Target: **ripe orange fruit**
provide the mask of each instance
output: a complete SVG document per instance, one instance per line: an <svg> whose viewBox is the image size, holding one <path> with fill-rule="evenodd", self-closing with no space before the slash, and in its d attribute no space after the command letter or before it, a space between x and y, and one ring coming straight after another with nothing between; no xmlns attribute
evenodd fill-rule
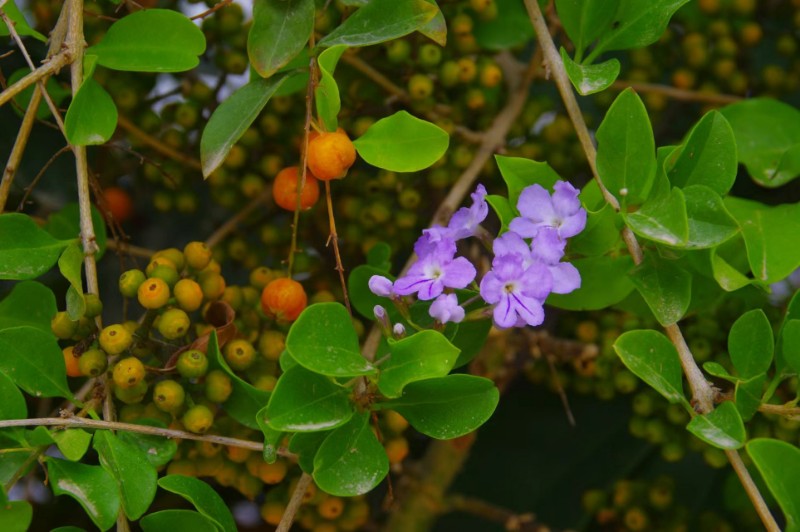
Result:
<svg viewBox="0 0 800 532"><path fill-rule="evenodd" d="M288 278L280 278L271 282L263 289L261 297L261 303L264 313L281 321L294 321L305 308L307 304L307 296L304 289L300 283Z"/></svg>
<svg viewBox="0 0 800 532"><path fill-rule="evenodd" d="M298 166L284 168L277 174L273 183L273 198L276 204L289 211L295 211L297 200L297 192L300 178ZM319 184L312 174L307 174L305 185L303 188L300 199L300 205L302 210L306 210L312 207L317 201L319 197Z"/></svg>
<svg viewBox="0 0 800 532"><path fill-rule="evenodd" d="M62 351L66 368L67 375L71 377L78 377L83 376L79 366L79 357L74 354L73 350L75 346L70 346L63 349Z"/></svg>
<svg viewBox="0 0 800 532"><path fill-rule="evenodd" d="M335 132L325 132L321 133L309 142L307 158L309 168L317 179L325 181L343 178L356 159L356 151L352 142L344 131L340 129Z"/></svg>
<svg viewBox="0 0 800 532"><path fill-rule="evenodd" d="M121 223L129 219L134 214L134 204L128 192L121 188L117 187L108 187L103 190L103 195L107 209L115 221Z"/></svg>

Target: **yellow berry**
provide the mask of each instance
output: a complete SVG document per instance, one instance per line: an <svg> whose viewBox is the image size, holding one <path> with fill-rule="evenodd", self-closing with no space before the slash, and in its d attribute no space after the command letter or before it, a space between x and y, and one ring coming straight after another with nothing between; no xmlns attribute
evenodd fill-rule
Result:
<svg viewBox="0 0 800 532"><path fill-rule="evenodd" d="M129 357L119 361L114 367L113 372L113 380L116 387L123 389L130 389L136 387L144 378L146 373L143 363L137 358L133 357Z"/></svg>
<svg viewBox="0 0 800 532"><path fill-rule="evenodd" d="M99 343L101 348L110 355L118 355L127 350L131 345L133 341L133 336L127 327L122 324L115 324L106 327L102 330L99 336Z"/></svg>
<svg viewBox="0 0 800 532"><path fill-rule="evenodd" d="M165 281L159 278L149 278L139 286L137 293L139 303L146 309L157 309L163 306L168 302L170 295L170 291L169 287Z"/></svg>

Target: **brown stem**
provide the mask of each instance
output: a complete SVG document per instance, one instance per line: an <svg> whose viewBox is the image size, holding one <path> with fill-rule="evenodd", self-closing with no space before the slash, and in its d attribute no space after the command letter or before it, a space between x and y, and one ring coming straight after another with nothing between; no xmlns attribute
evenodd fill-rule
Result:
<svg viewBox="0 0 800 532"><path fill-rule="evenodd" d="M311 476L304 472L299 479L293 493L275 532L288 532L293 522L299 508L303 501L304 496L312 480Z"/></svg>
<svg viewBox="0 0 800 532"><path fill-rule="evenodd" d="M252 213L257 209L264 206L271 193L270 189L266 188L249 202L244 208L239 211L207 238L205 242L208 247L213 247L220 243L226 236L232 232Z"/></svg>
<svg viewBox="0 0 800 532"><path fill-rule="evenodd" d="M688 90L655 83L636 82L624 80L617 80L612 85L613 89L623 90L627 88L633 88L636 92L660 94L672 99L680 101L716 104L724 105L737 102L743 100L740 96Z"/></svg>
<svg viewBox="0 0 800 532"><path fill-rule="evenodd" d="M202 164L197 160L173 149L161 141L153 137L139 128L124 116L118 115L118 126L157 152L169 159L174 160L186 166L195 170L202 171Z"/></svg>
<svg viewBox="0 0 800 532"><path fill-rule="evenodd" d="M43 79L56 73L62 68L73 61L72 51L68 48L51 58L45 63L10 86L0 93L0 107L31 85Z"/></svg>
<svg viewBox="0 0 800 532"><path fill-rule="evenodd" d="M330 231L328 243L332 243L335 257L336 265L335 269L338 271L344 299L345 305L349 313L352 314L346 282L344 275L344 269L340 253L338 241L338 236L336 228L332 199L330 188L330 181L326 179L325 186L326 198L328 213Z"/></svg>
<svg viewBox="0 0 800 532"><path fill-rule="evenodd" d="M794 419L800 416L800 407L795 406L790 404L784 405L761 404L758 410L763 413L768 414L774 414Z"/></svg>
<svg viewBox="0 0 800 532"><path fill-rule="evenodd" d="M506 530L526 532L552 532L553 528L537 522L535 516L529 513L519 514L509 509L498 506L477 498L460 495L452 495L446 500L447 510L458 511L502 524Z"/></svg>
<svg viewBox="0 0 800 532"><path fill-rule="evenodd" d="M0 180L0 214L4 211L15 175L23 155L34 122L36 118L37 113L42 94L40 88L37 86L34 91L22 121L13 147L3 172L2 182Z"/></svg>

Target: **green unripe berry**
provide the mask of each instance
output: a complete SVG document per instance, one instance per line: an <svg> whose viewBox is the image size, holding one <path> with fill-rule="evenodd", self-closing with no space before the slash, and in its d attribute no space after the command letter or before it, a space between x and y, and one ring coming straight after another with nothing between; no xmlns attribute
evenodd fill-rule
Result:
<svg viewBox="0 0 800 532"><path fill-rule="evenodd" d="M159 278L150 278L141 284L137 291L138 302L145 308L150 309L157 309L165 305L168 301L170 297L170 289L167 283L163 280Z"/></svg>
<svg viewBox="0 0 800 532"><path fill-rule="evenodd" d="M252 365L255 360L255 350L251 343L243 339L236 339L225 345L224 352L225 360L234 371L243 371Z"/></svg>
<svg viewBox="0 0 800 532"><path fill-rule="evenodd" d="M434 87L432 79L426 75L422 74L413 74L409 80L407 88L410 97L414 100L422 100L432 95Z"/></svg>
<svg viewBox="0 0 800 532"><path fill-rule="evenodd" d="M224 403L230 396L232 392L232 383L230 377L221 370L212 370L207 375L205 379L205 395L208 400L214 403Z"/></svg>
<svg viewBox="0 0 800 532"><path fill-rule="evenodd" d="M185 392L183 387L177 382L173 380L164 380L155 384L153 391L153 400L156 406L162 411L170 413L175 412L183 406L185 399Z"/></svg>
<svg viewBox="0 0 800 532"><path fill-rule="evenodd" d="M392 63L396 64L404 62L409 59L411 51L411 44L407 41L402 39L398 39L388 43L386 46L387 59Z"/></svg>
<svg viewBox="0 0 800 532"><path fill-rule="evenodd" d="M442 57L442 49L437 45L430 43L426 43L421 46L418 53L418 61L421 66L429 68L437 66L440 62Z"/></svg>
<svg viewBox="0 0 800 532"><path fill-rule="evenodd" d="M188 332L191 324L189 317L183 310L176 308L172 308L167 310L160 316L157 327L160 334L168 340L172 340L180 338Z"/></svg>
<svg viewBox="0 0 800 532"><path fill-rule="evenodd" d="M208 367L208 361L206 355L202 352L198 350L189 350L184 352L179 356L176 367L181 376L191 379L201 377L206 374Z"/></svg>
<svg viewBox="0 0 800 532"><path fill-rule="evenodd" d="M88 293L84 294L85 308L85 312L84 316L88 318L93 318L98 316L102 313L103 305L98 295Z"/></svg>
<svg viewBox="0 0 800 532"><path fill-rule="evenodd" d="M177 283L180 277L176 269L170 265L162 264L157 265L148 272L148 276L151 278L155 278L162 279L171 288Z"/></svg>
<svg viewBox="0 0 800 532"><path fill-rule="evenodd" d="M448 88L452 87L458 84L460 80L459 77L460 69L458 65L455 61L450 60L443 63L439 70L439 81L443 87Z"/></svg>
<svg viewBox="0 0 800 532"><path fill-rule="evenodd" d="M282 332L273 330L268 330L261 333L258 342L259 350L267 360L277 361L285 348L285 341L286 337Z"/></svg>
<svg viewBox="0 0 800 532"><path fill-rule="evenodd" d="M226 286L225 279L218 273L211 271L201 273L199 279L199 283L205 298L210 301L219 299L224 293Z"/></svg>
<svg viewBox="0 0 800 532"><path fill-rule="evenodd" d="M137 358L133 357L129 357L119 361L115 366L113 370L113 381L117 388L126 389L130 389L138 386L144 379L146 373L143 363Z"/></svg>
<svg viewBox="0 0 800 532"><path fill-rule="evenodd" d="M126 404L131 404L140 403L146 395L148 387L146 380L141 380L135 385L129 388L114 387L114 394L117 399Z"/></svg>
<svg viewBox="0 0 800 532"><path fill-rule="evenodd" d="M107 355L102 349L91 349L81 354L78 360L80 370L83 375L89 377L95 377L103 373L107 367Z"/></svg>
<svg viewBox="0 0 800 532"><path fill-rule="evenodd" d="M129 329L122 324L115 324L106 327L102 330L99 336L99 343L101 348L110 355L117 355L123 352L129 348L133 341L133 337Z"/></svg>
<svg viewBox="0 0 800 532"><path fill-rule="evenodd" d="M119 279L119 289L121 294L125 297L129 298L136 297L139 286L146 280L146 276L141 270L135 269L131 269L122 274Z"/></svg>
<svg viewBox="0 0 800 532"><path fill-rule="evenodd" d="M78 321L72 321L65 310L57 313L51 320L51 330L59 339L68 339L74 336L78 329Z"/></svg>
<svg viewBox="0 0 800 532"><path fill-rule="evenodd" d="M416 189L412 188L406 188L399 194L398 201L401 207L412 210L416 208L420 203L422 199L420 193Z"/></svg>
<svg viewBox="0 0 800 532"><path fill-rule="evenodd" d="M210 263L212 256L212 251L204 242L194 241L186 245L183 253L186 262L190 268L198 271L204 269Z"/></svg>
<svg viewBox="0 0 800 532"><path fill-rule="evenodd" d="M214 420L214 416L212 412L206 405L198 404L188 409L184 414L182 418L182 422L185 428L191 432L201 434L207 432Z"/></svg>

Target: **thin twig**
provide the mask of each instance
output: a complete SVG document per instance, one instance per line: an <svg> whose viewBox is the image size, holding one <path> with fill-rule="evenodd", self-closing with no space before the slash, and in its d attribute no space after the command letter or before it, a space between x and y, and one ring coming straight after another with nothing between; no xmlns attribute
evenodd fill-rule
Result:
<svg viewBox="0 0 800 532"><path fill-rule="evenodd" d="M761 404L758 410L763 413L768 414L773 414L795 419L800 417L800 408L791 404L783 405L765 404Z"/></svg>
<svg viewBox="0 0 800 532"><path fill-rule="evenodd" d="M0 180L0 214L4 211L10 192L13 181L25 150L32 126L35 121L41 97L41 89L37 86L35 88L17 134L15 142L3 172L2 182Z"/></svg>
<svg viewBox="0 0 800 532"><path fill-rule="evenodd" d="M218 10L232 3L233 0L222 0L216 4L212 7L205 11L191 17L190 19L193 20L202 19L213 13Z"/></svg>
<svg viewBox="0 0 800 532"><path fill-rule="evenodd" d="M554 529L546 525L538 523L534 515L530 513L520 514L509 509L501 507L478 498L461 495L453 495L444 500L448 511L458 511L476 516L489 521L500 523L507 531L534 532L552 532Z"/></svg>
<svg viewBox="0 0 800 532"><path fill-rule="evenodd" d="M325 180L325 189L330 231L328 243L333 245L335 260L336 264L335 268L338 272L343 293L344 303L349 313L352 314L347 286L344 274L344 269L340 253L338 241L339 240L336 228L332 198L330 187L330 180Z"/></svg>
<svg viewBox="0 0 800 532"><path fill-rule="evenodd" d="M202 164L197 160L173 149L165 143L153 137L138 127L125 117L119 114L118 119L118 126L157 152L165 156L166 158L174 160L182 164L195 170L202 171Z"/></svg>
<svg viewBox="0 0 800 532"><path fill-rule="evenodd" d="M293 522L299 508L303 501L306 492L312 480L311 476L304 472L299 479L293 493L275 532L288 532Z"/></svg>
<svg viewBox="0 0 800 532"><path fill-rule="evenodd" d="M107 242L107 249L120 252L135 257L137 257L149 260L156 252L156 251L146 248L125 243L127 242L110 239Z"/></svg>
<svg viewBox="0 0 800 532"><path fill-rule="evenodd" d="M60 156L71 151L71 145L66 145L57 151L45 164L40 170L31 182L25 189L23 196L20 201L17 210L22 211L30 195L42 177L49 168L57 159Z"/></svg>
<svg viewBox="0 0 800 532"><path fill-rule="evenodd" d="M36 83L40 80L56 73L62 68L73 61L71 51L69 48L54 56L42 65L7 88L0 94L0 106L4 105L15 96L30 86Z"/></svg>
<svg viewBox="0 0 800 532"><path fill-rule="evenodd" d="M645 93L661 94L671 99L680 101L704 103L725 105L743 100L742 96L689 90L683 89L661 84L629 81L625 80L617 80L612 84L612 88L619 90L623 90L627 88L633 88L636 92Z"/></svg>
<svg viewBox="0 0 800 532"><path fill-rule="evenodd" d="M266 188L250 201L244 208L240 210L232 217L210 235L205 242L208 247L213 247L220 243L226 236L232 232L254 211L260 207L264 207L271 193L270 188Z"/></svg>

